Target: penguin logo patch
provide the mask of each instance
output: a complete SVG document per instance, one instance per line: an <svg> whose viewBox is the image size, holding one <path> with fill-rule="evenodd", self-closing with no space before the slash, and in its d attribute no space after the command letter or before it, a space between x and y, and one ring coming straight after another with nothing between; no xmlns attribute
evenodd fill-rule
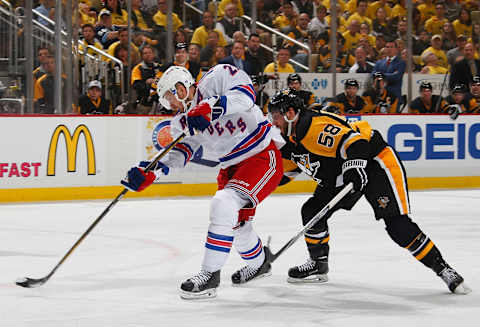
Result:
<svg viewBox="0 0 480 327"><path fill-rule="evenodd" d="M390 202L389 198L386 196L382 196L378 198L377 201L380 208L385 209L387 207L389 202Z"/></svg>

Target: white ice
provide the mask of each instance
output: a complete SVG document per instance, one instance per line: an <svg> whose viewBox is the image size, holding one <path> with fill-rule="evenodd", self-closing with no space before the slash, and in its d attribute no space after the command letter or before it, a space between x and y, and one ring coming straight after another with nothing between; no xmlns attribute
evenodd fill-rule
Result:
<svg viewBox="0 0 480 327"><path fill-rule="evenodd" d="M412 217L439 247L447 261L462 274L473 292L468 295L451 294L441 279L390 240L381 221L376 221L368 204L363 200L350 212L338 212L331 220L330 282L320 285L293 285L286 282L287 269L291 266L303 263L306 257L306 247L301 239L274 263L272 276L241 287L233 287L229 276L244 264L233 250L221 276L222 280L217 298L197 301L180 300L178 289L181 282L198 271L203 254L208 218L209 198L181 198L146 200L122 200L97 226L46 284L36 289L24 289L13 284L18 277L40 278L48 274L67 251L110 202L100 201L5 205L0 206L0 326L70 327L207 326L273 326L386 326L390 327L421 326L477 326L480 313L480 190L449 191L411 192ZM274 253L301 228L299 213L302 203L309 197L305 195L275 195L265 200L258 209L255 223L256 229L264 240L271 234Z"/></svg>

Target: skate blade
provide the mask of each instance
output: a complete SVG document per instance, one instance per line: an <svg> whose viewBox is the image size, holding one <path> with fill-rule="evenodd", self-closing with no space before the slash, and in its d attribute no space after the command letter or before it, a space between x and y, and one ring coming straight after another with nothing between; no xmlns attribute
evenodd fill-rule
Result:
<svg viewBox="0 0 480 327"><path fill-rule="evenodd" d="M472 293L472 289L463 282L462 283L458 285L455 289L453 293L458 294L465 295L470 293L471 291Z"/></svg>
<svg viewBox="0 0 480 327"><path fill-rule="evenodd" d="M320 283L324 283L328 281L328 277L325 273L324 275L315 275L309 276L305 278L297 278L289 277L287 278L287 282L294 284L302 284L300 283L309 284L307 283L313 284L315 283L319 284Z"/></svg>
<svg viewBox="0 0 480 327"><path fill-rule="evenodd" d="M185 291L180 289L180 297L185 300L198 300L202 299L213 298L217 296L216 288L212 288L214 289L210 289L200 292L191 292Z"/></svg>
<svg viewBox="0 0 480 327"><path fill-rule="evenodd" d="M240 283L237 284L232 282L232 286L236 287L240 287L246 284L248 284L256 281L263 278L268 277L272 275L271 271L270 271L266 273L265 273L254 278L246 282Z"/></svg>

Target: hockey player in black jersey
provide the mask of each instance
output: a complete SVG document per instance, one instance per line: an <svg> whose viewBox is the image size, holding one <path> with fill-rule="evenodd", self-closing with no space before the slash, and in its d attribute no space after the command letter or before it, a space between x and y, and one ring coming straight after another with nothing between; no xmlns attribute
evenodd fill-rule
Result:
<svg viewBox="0 0 480 327"><path fill-rule="evenodd" d="M303 101L306 106L312 105L315 101L315 98L312 92L300 89L302 88L302 80L299 74L295 73L293 73L288 75L287 80L287 84L289 88L294 90L298 93L297 94Z"/></svg>
<svg viewBox="0 0 480 327"><path fill-rule="evenodd" d="M288 89L274 95L269 104L269 110L273 124L279 128L287 143L281 150L283 158L291 161L292 165L284 165L285 175L280 184L288 182L295 170L304 172L319 184L313 194L303 205L301 211L303 224L307 224L339 191L345 184L352 183L355 190L341 201L315 225L304 234L309 256L306 263L292 268L288 271L289 283L327 282L329 246L330 237L327 219L338 209L350 210L360 198L364 195L374 211L377 221L383 219L387 233L395 243L411 252L414 257L437 274L447 285L450 291L456 293L467 293L471 290L464 284L464 279L446 263L437 247L409 216L410 211L406 176L404 168L395 150L386 143L381 134L364 121L350 125L345 118L325 111L314 112L305 108L297 95Z"/></svg>
<svg viewBox="0 0 480 327"><path fill-rule="evenodd" d="M335 96L335 97L331 102L327 103L327 107L331 108L338 114L354 114L367 113L368 111L367 103L365 101L361 96L357 95L359 88L359 82L355 79L347 79L344 84L345 91Z"/></svg>
<svg viewBox="0 0 480 327"><path fill-rule="evenodd" d="M369 113L397 113L399 103L399 99L391 91L387 90L387 84L385 76L382 72L375 72L373 75L373 82L371 86L362 94L363 98L367 104L366 106Z"/></svg>
<svg viewBox="0 0 480 327"><path fill-rule="evenodd" d="M410 104L409 113L433 114L436 113L443 113L445 109L448 105L445 100L444 101L440 95L432 95L433 88L431 82L422 81L419 87L420 96L414 99Z"/></svg>

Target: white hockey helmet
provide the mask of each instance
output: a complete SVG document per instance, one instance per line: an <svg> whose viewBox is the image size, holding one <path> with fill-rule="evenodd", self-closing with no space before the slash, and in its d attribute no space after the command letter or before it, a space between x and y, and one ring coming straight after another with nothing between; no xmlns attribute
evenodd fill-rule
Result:
<svg viewBox="0 0 480 327"><path fill-rule="evenodd" d="M157 84L157 93L159 97L160 102L165 108L170 109L170 103L167 98L173 96L182 103L184 107L184 111L187 111L190 104L190 102L186 103L190 92L190 86L194 85L195 81L190 73L186 68L179 66L172 66L166 70L160 79ZM181 83L187 89L187 94L184 98L180 99L178 96L176 88L177 83Z"/></svg>

